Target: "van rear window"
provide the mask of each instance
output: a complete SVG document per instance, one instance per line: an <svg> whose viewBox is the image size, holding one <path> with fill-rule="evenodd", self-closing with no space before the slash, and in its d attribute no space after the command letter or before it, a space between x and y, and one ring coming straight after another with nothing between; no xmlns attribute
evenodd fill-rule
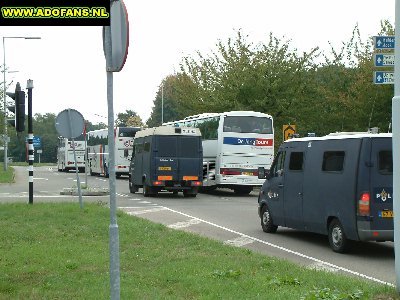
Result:
<svg viewBox="0 0 400 300"><path fill-rule="evenodd" d="M322 170L330 172L329 171L333 172L334 171L342 171L344 162L345 152L343 151L326 151L328 152L324 152L323 159Z"/></svg>
<svg viewBox="0 0 400 300"><path fill-rule="evenodd" d="M176 137L172 136L161 136L159 137L158 138L158 156L161 157L176 157L177 155L177 148Z"/></svg>
<svg viewBox="0 0 400 300"><path fill-rule="evenodd" d="M381 151L380 150L378 160L379 158L379 167L378 165L379 171L380 173L390 175L393 173L393 164L392 151Z"/></svg>
<svg viewBox="0 0 400 300"><path fill-rule="evenodd" d="M199 157L200 145L201 142L199 137L185 136L159 136L158 139L158 157L171 157L190 158L194 158Z"/></svg>

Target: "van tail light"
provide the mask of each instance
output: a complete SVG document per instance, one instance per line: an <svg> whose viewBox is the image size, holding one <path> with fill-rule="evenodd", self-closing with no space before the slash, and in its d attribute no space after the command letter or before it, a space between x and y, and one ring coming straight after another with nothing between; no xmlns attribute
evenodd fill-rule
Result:
<svg viewBox="0 0 400 300"><path fill-rule="evenodd" d="M370 214L370 196L369 192L365 192L361 194L358 204L358 214L361 216L369 216Z"/></svg>
<svg viewBox="0 0 400 300"><path fill-rule="evenodd" d="M165 185L163 181L153 181L153 185L156 186L164 186Z"/></svg>
<svg viewBox="0 0 400 300"><path fill-rule="evenodd" d="M202 182L200 181L192 181L191 184L193 186L202 186Z"/></svg>

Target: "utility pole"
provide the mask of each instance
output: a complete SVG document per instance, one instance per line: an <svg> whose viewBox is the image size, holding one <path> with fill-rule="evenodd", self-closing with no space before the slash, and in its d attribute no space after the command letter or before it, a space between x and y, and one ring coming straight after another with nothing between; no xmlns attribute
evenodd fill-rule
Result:
<svg viewBox="0 0 400 300"><path fill-rule="evenodd" d="M392 145L393 169L393 195L400 198L400 120L400 24L399 26L400 18L400 0L396 0L395 5L395 55L394 78L394 96L392 100L392 139L393 147ZM400 291L400 215L400 202L394 199L393 203L394 219L394 238L395 260L396 286L398 294Z"/></svg>

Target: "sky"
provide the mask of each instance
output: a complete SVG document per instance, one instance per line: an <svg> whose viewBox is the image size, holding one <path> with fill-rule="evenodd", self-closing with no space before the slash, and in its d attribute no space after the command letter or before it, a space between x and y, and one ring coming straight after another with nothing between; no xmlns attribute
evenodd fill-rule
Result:
<svg viewBox="0 0 400 300"><path fill-rule="evenodd" d="M198 50L205 55L210 54L219 40L224 41L235 36L239 29L248 36L246 41L256 43L267 42L270 31L275 36L291 40L291 45L301 51L307 51L317 46L323 49L329 49L329 42L336 46L349 39L356 24L358 24L363 39L377 34L380 29L380 21L386 19L394 25L395 7L395 0L338 0L334 1L312 0L281 0L277 1L263 0L205 0L199 1L167 0L141 1L125 0L129 22L129 47L127 59L122 71L113 73L113 103L114 115L132 109L145 121L150 117L155 97L163 78L178 71L181 60L186 56L195 57ZM93 123L107 123L108 110L106 89L107 85L102 36L102 27L53 26L21 27L0 27L0 37L18 36L41 37L41 40L12 39L5 38L5 60L8 70L17 72L6 73L6 82L14 81L9 91L13 91L17 81L24 90L28 79L33 80L33 114L58 113L69 108L78 110L85 119ZM4 56L2 47L0 60Z"/></svg>

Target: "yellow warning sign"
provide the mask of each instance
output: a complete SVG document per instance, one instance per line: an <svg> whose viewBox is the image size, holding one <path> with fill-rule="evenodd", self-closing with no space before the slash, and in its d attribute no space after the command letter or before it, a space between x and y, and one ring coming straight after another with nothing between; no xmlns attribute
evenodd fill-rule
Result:
<svg viewBox="0 0 400 300"><path fill-rule="evenodd" d="M286 141L288 139L292 138L292 137L296 132L296 125L292 125L288 124L290 125L283 125L283 140Z"/></svg>

